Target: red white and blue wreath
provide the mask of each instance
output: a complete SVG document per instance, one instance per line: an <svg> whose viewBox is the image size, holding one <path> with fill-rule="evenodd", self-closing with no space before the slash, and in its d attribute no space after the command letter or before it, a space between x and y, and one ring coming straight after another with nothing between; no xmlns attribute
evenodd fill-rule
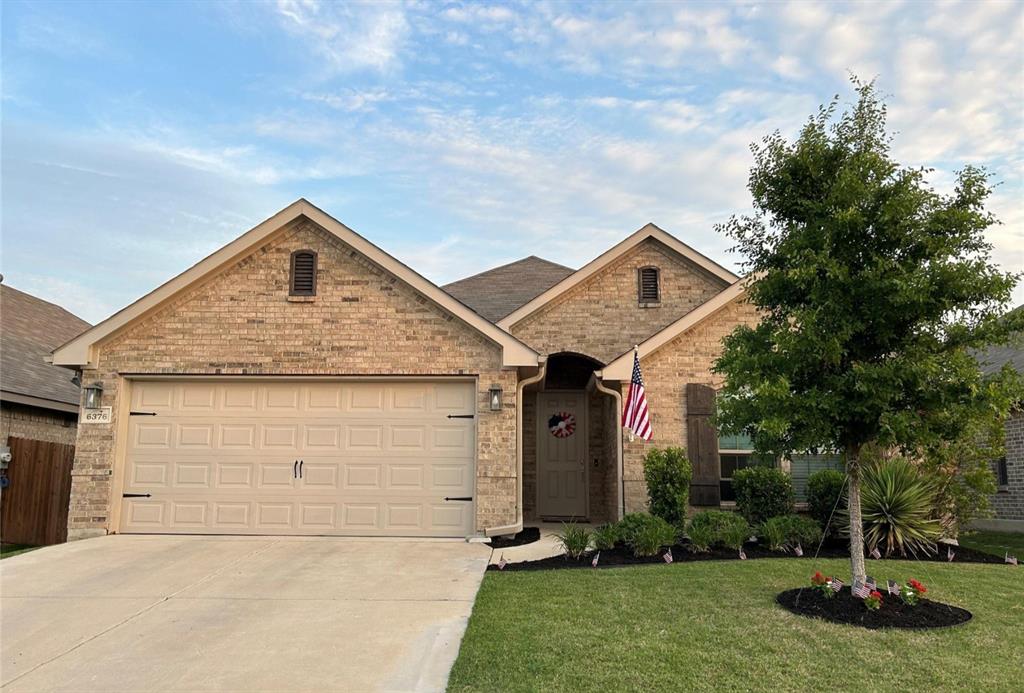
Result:
<svg viewBox="0 0 1024 693"><path fill-rule="evenodd" d="M556 437L561 438L566 438L570 436L575 432L576 422L574 415L567 412L560 412L551 416L548 422L549 431Z"/></svg>

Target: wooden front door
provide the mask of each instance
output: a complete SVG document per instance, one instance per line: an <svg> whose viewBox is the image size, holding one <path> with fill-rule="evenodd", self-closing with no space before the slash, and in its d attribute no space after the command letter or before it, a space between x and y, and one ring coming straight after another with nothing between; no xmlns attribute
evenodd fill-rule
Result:
<svg viewBox="0 0 1024 693"><path fill-rule="evenodd" d="M537 513L542 518L586 518L588 513L587 480L587 441L586 396L583 391L538 392L537 420L538 427L537 464Z"/></svg>

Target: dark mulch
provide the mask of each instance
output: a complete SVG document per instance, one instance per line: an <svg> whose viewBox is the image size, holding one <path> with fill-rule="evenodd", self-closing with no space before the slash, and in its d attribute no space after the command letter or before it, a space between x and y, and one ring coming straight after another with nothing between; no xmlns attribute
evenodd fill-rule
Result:
<svg viewBox="0 0 1024 693"><path fill-rule="evenodd" d="M577 561L562 555L542 559L507 564L504 571L543 570L578 568L590 568L594 553L587 553ZM664 551L653 557L636 558L628 547L620 544L613 549L600 551L598 568L657 563L664 563ZM677 544L671 548L674 562L717 560L739 560L738 552L728 549L715 548L708 552L692 552L686 544ZM979 563L1002 564L1005 560L990 554L960 546L954 547L956 563ZM772 551L759 542L745 544L744 551L748 560L768 558L798 558L794 553ZM824 544L818 554L818 558L849 558L848 543L835 540ZM896 560L920 560L942 562L947 561L945 545L940 545L938 554L931 556L905 557L891 556ZM814 557L816 547L806 548L802 559L806 560ZM496 564L491 564L488 570L499 570ZM867 558L869 566L876 559Z"/></svg>
<svg viewBox="0 0 1024 693"><path fill-rule="evenodd" d="M858 626L870 629L892 628L909 629L921 629L940 628L962 624L973 618L970 612L961 608L925 599L920 600L916 606L908 606L895 596L884 595L881 607L874 611L867 609L862 600L854 596L849 587L845 587L831 599L816 590L807 588L786 590L776 597L777 603L792 613L803 616L822 619L830 622Z"/></svg>
<svg viewBox="0 0 1024 693"><path fill-rule="evenodd" d="M491 537L490 546L495 549L501 549L533 543L540 539L540 530L536 527L526 527L517 534L510 536Z"/></svg>

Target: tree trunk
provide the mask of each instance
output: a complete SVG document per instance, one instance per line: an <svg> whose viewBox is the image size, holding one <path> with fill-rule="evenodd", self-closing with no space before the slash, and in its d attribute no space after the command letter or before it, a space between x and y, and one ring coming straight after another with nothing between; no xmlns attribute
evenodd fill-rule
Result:
<svg viewBox="0 0 1024 693"><path fill-rule="evenodd" d="M864 581L866 577L863 531L860 493L861 473L859 455L859 448L851 447L846 450L847 460L847 469L849 478L848 487L848 504L850 547L851 570L853 579Z"/></svg>

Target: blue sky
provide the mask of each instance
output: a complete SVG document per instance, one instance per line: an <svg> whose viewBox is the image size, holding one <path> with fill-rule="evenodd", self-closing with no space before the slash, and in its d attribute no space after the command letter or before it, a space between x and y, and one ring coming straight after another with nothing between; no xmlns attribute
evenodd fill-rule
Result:
<svg viewBox="0 0 1024 693"><path fill-rule="evenodd" d="M1007 270L1024 271L1024 5L1012 2L643 4L639 3L331 3L307 0L269 2L57 3L4 1L2 8L2 268L6 283L56 302L96 322L184 269L302 195L440 284L532 253L577 267L650 220L729 267L738 261L712 226L748 209L749 144L776 129L792 135L817 106L837 93L851 99L848 73L875 78L889 102L896 156L906 164L933 166L933 185L948 191L954 170L965 163L986 165L1001 184L990 206L1004 223L990 232L996 258Z"/></svg>

